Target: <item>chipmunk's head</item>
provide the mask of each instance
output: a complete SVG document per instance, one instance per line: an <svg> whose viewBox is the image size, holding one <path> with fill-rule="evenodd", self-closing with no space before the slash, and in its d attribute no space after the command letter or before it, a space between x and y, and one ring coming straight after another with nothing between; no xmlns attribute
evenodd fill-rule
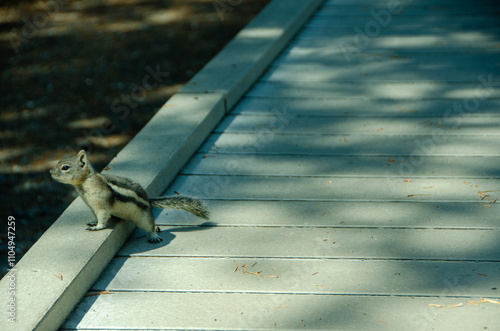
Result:
<svg viewBox="0 0 500 331"><path fill-rule="evenodd" d="M52 177L57 181L63 183L70 184L75 186L79 185L88 178L89 175L94 172L94 171L88 159L85 151L81 150L76 157L66 159L59 161L55 167L50 170Z"/></svg>

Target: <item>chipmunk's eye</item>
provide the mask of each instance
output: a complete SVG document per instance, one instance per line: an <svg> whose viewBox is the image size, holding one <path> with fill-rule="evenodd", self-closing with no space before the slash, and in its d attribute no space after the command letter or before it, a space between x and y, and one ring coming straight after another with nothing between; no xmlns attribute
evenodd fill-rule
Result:
<svg viewBox="0 0 500 331"><path fill-rule="evenodd" d="M64 171L68 171L70 168L70 166L68 165L64 165L60 168Z"/></svg>

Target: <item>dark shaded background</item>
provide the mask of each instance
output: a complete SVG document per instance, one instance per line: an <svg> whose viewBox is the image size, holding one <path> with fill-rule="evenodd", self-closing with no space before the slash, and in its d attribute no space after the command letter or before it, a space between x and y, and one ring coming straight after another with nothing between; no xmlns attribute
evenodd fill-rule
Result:
<svg viewBox="0 0 500 331"><path fill-rule="evenodd" d="M55 161L73 154L83 147L88 149L96 169L101 170L149 120L166 101L173 94L210 60L242 28L267 4L270 0L86 0L8 1L0 0L0 61L1 65L0 88L0 179L1 187L0 206L3 228L0 232L0 265L3 276L7 267L7 227L8 215L16 218L16 262L57 218L76 196L70 187L54 182L50 177L48 171ZM156 80L143 78L156 71L161 73Z"/></svg>

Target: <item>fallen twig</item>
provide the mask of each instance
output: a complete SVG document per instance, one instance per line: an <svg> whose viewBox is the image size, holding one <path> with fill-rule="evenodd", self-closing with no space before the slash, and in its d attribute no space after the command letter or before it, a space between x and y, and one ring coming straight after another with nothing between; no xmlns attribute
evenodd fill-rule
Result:
<svg viewBox="0 0 500 331"><path fill-rule="evenodd" d="M235 265L235 270L234 268L233 273L237 271L238 270L238 266L236 262L233 260L233 262Z"/></svg>
<svg viewBox="0 0 500 331"><path fill-rule="evenodd" d="M483 200L487 197L490 197L490 195L486 193L480 192L478 192L480 199Z"/></svg>
<svg viewBox="0 0 500 331"><path fill-rule="evenodd" d="M478 203L478 205L483 206L489 208L492 206L486 204L480 203Z"/></svg>
<svg viewBox="0 0 500 331"><path fill-rule="evenodd" d="M428 304L428 306L430 306L440 308L450 308L459 307L463 305L463 303L458 303L460 304L452 305L444 305L432 304Z"/></svg>
<svg viewBox="0 0 500 331"><path fill-rule="evenodd" d="M247 270L243 270L244 273L247 273L262 277L273 278L279 278L278 276L274 275L265 275L261 274L261 271L257 272L252 272Z"/></svg>
<svg viewBox="0 0 500 331"><path fill-rule="evenodd" d="M494 300L483 298L480 299L482 300L472 301L467 301L468 304L472 306L472 305L476 305L480 303L489 303L500 304L500 301Z"/></svg>

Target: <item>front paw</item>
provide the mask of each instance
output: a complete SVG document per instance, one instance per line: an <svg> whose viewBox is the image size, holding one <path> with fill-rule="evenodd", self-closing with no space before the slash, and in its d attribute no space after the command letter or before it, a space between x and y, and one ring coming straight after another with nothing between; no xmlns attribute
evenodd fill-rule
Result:
<svg viewBox="0 0 500 331"><path fill-rule="evenodd" d="M103 229L106 227L101 226L97 226L97 225L95 226L91 226L87 228L86 229L86 230L91 231L98 231Z"/></svg>
<svg viewBox="0 0 500 331"><path fill-rule="evenodd" d="M96 219L95 221L93 221L86 224L90 227L94 227L97 226L98 222Z"/></svg>

